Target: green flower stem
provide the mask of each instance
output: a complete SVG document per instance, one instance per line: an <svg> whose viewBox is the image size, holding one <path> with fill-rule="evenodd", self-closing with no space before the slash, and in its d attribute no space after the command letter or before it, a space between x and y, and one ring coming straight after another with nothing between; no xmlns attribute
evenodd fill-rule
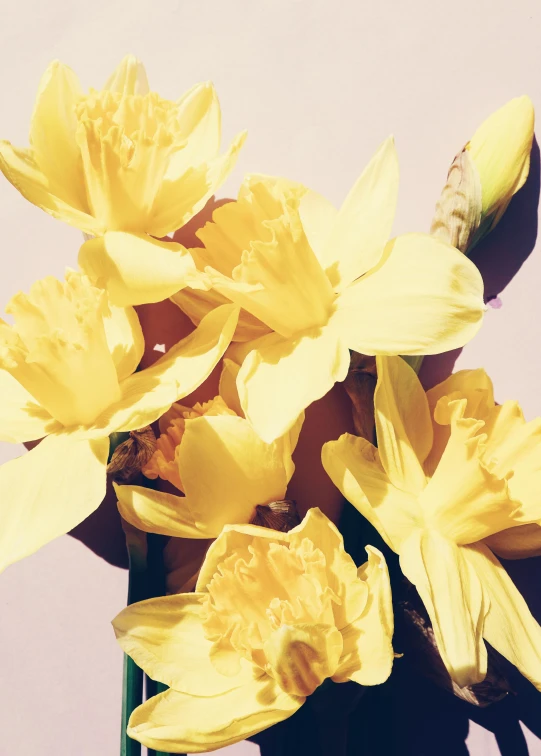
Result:
<svg viewBox="0 0 541 756"><path fill-rule="evenodd" d="M150 534L147 537L148 548L147 567L149 597L154 597L166 595L166 582L163 552L168 539L162 536ZM147 700L151 697L167 691L169 687L160 682L155 681L145 675L145 682L146 696ZM149 749L148 756L170 756L168 753Z"/></svg>
<svg viewBox="0 0 541 756"><path fill-rule="evenodd" d="M121 727L121 741L120 756L141 756L141 744L128 736L126 731L129 719L134 709L143 702L143 672L129 656L125 654L124 659L122 698ZM123 527L125 531L129 562L128 605L147 598L148 593L147 556L147 539L146 534L139 531L123 521Z"/></svg>

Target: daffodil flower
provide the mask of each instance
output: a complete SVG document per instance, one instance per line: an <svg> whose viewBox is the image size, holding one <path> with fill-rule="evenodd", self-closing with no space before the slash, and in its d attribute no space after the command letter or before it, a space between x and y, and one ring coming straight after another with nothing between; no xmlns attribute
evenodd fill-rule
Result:
<svg viewBox="0 0 541 756"><path fill-rule="evenodd" d="M292 458L304 417L303 412L294 427L282 437L268 444L257 435L248 421L227 406L223 398L219 396L209 402L191 408L176 404L160 421L161 434L157 442L157 450L143 471L147 477L167 480L184 493L183 497L139 486L115 486L119 510L124 519L141 530L175 537L207 539L219 536L224 524L247 523L255 516L257 506L283 500L294 469ZM235 365L225 365L221 384L227 383L226 377Z"/></svg>
<svg viewBox="0 0 541 756"><path fill-rule="evenodd" d="M64 284L51 276L32 285L29 295L17 294L5 310L14 317L15 324L0 323L0 440L14 443L43 439L32 451L0 466L0 569L32 553L56 537L69 531L99 506L105 494L109 436L112 432L138 429L158 419L173 403L195 389L210 373L226 349L236 325L239 309L228 305L212 312L191 335L176 344L151 367L135 373L145 345L135 310L109 306L105 292L94 288L83 274L68 271Z"/></svg>
<svg viewBox="0 0 541 756"><path fill-rule="evenodd" d="M498 460L496 451L504 449L507 411L505 405L481 419L474 419L493 403L490 390L467 391L467 397L441 397L439 386L428 399L414 371L399 357L377 357L378 381L374 398L378 449L366 440L347 434L323 447L323 466L342 493L378 530L388 545L399 555L402 572L415 585L430 617L439 651L451 678L461 687L483 681L488 666L484 638L541 690L541 629L500 562L484 542L492 536L527 522L533 513L513 497L510 454ZM448 392L458 381L453 377L443 391ZM433 426L430 402L437 404ZM441 418L447 425L434 432Z"/></svg>
<svg viewBox="0 0 541 756"><path fill-rule="evenodd" d="M476 267L453 247L424 234L407 234L389 241L397 197L398 167L394 144L391 138L382 145L338 211L314 192L300 192L287 181L262 177L248 177L236 203L225 204L214 212L213 221L198 234L206 246L203 253L229 268L233 259L240 261L228 276L217 262L204 268L213 291L236 304L271 331L257 339L234 347L231 357L242 364L236 381L242 409L263 441L270 442L287 432L301 412L346 377L350 362L350 349L366 354L418 354L442 352L466 343L478 330L484 313L482 280Z"/></svg>
<svg viewBox="0 0 541 756"><path fill-rule="evenodd" d="M128 231L161 237L183 225L201 209L231 171L246 135L238 135L225 155L219 156L221 124L220 108L214 87L209 83L196 85L174 103L150 91L144 67L134 56L126 56L100 91L82 92L76 74L57 60L49 66L40 83L30 128L30 148L16 148L6 141L0 142L0 169L25 198L50 214L91 235L102 235L106 230Z"/></svg>
<svg viewBox="0 0 541 756"><path fill-rule="evenodd" d="M152 678L171 688L150 699L132 713L127 734L150 748L171 753L199 753L233 744L293 715L327 677L339 683L352 680L362 685L377 685L387 680L393 664L393 619L389 578L384 557L378 550L367 545L368 561L358 569L344 549L342 537L334 525L317 509L310 510L301 524L286 534L251 525L228 525L209 549L193 594L182 594L140 602L123 610L113 622L117 638L124 651Z"/></svg>

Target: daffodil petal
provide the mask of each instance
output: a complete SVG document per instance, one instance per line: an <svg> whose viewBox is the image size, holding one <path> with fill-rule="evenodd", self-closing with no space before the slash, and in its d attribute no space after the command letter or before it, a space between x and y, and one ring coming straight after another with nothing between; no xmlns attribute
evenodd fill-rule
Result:
<svg viewBox="0 0 541 756"><path fill-rule="evenodd" d="M10 183L30 202L56 218L62 220L86 233L93 235L104 232L97 220L87 213L70 204L55 194L49 185L49 181L36 162L30 150L16 148L7 141L0 141L0 169Z"/></svg>
<svg viewBox="0 0 541 756"><path fill-rule="evenodd" d="M152 217L149 223L148 233L157 237L161 237L183 226L196 214L201 210L210 198L225 180L233 168L246 137L246 133L242 132L234 139L227 152L208 163L189 168L184 174L173 180L164 180L154 204Z"/></svg>
<svg viewBox="0 0 541 756"><path fill-rule="evenodd" d="M392 550L398 551L401 543L418 524L421 514L415 497L393 486L380 461L377 449L365 439L345 433L338 440L325 443L322 450L322 464L334 484L341 492L378 531Z"/></svg>
<svg viewBox="0 0 541 756"><path fill-rule="evenodd" d="M209 162L218 156L221 134L221 112L218 97L212 82L204 82L196 85L183 95L177 103L178 109L178 122L182 133L186 139L186 144L183 148L172 155L166 174L166 180L174 180L181 177L192 166Z"/></svg>
<svg viewBox="0 0 541 756"><path fill-rule="evenodd" d="M175 402L192 392L208 377L229 344L238 319L238 308L233 305L224 305L208 314L197 329L170 349L164 356L150 367L127 378L121 384L122 398L98 418L94 425L85 431L88 437L107 435L115 431L126 431L141 428L155 421Z"/></svg>
<svg viewBox="0 0 541 756"><path fill-rule="evenodd" d="M121 62L109 77L105 84L104 89L119 93L125 96L140 95L144 95L148 93L149 87L147 76L144 66L134 55L128 54L123 58Z"/></svg>
<svg viewBox="0 0 541 756"><path fill-rule="evenodd" d="M197 286L198 276L194 261L188 250L181 245L171 242L163 242L145 235L111 231L103 236L86 241L80 249L78 263L95 286L106 289L111 303L120 306L137 305L158 302L166 299L188 284Z"/></svg>
<svg viewBox="0 0 541 756"><path fill-rule="evenodd" d="M122 649L152 678L180 692L203 697L217 696L251 681L253 677L253 665L244 659L240 659L241 671L233 677L221 675L211 663L210 656L213 643L206 638L203 631L203 624L206 614L205 608L206 596L201 594L182 594L150 599L130 605L117 615L113 622L116 637Z"/></svg>
<svg viewBox="0 0 541 756"><path fill-rule="evenodd" d="M33 450L0 466L0 570L13 563L31 554L60 535L65 534L89 516L99 505L105 496L106 484L106 468L109 445L109 438L86 440L73 434L62 433L48 436Z"/></svg>
<svg viewBox="0 0 541 756"><path fill-rule="evenodd" d="M197 326L202 318L214 308L232 301L213 289L208 291L194 289L187 287L173 294L170 298L190 319ZM246 310L241 309L237 326L233 339L234 341L245 342L254 340L269 333L271 329Z"/></svg>
<svg viewBox="0 0 541 756"><path fill-rule="evenodd" d="M541 523L531 523L503 530L484 539L484 543L500 558L512 560L537 556L541 556Z"/></svg>
<svg viewBox="0 0 541 756"><path fill-rule="evenodd" d="M337 381L344 381L349 367L350 358L348 349L331 329L324 327L306 332L296 338L285 339L276 334L271 334L259 340L257 348L250 352L244 361L237 377L237 386L243 411L261 438L269 443L289 430L301 412L312 403L326 394Z"/></svg>
<svg viewBox="0 0 541 756"><path fill-rule="evenodd" d="M438 466L419 500L427 522L433 524L439 531L458 544L472 543L515 524L520 513L519 505L510 497L507 481L492 473L483 462L482 451L484 438L482 421L471 419L461 419L452 424L451 435Z"/></svg>
<svg viewBox="0 0 541 756"><path fill-rule="evenodd" d="M75 106L81 92L78 78L72 70L57 60L49 65L40 82L30 126L30 142L33 157L40 170L47 176L47 186L51 192L72 207L83 212L88 211L88 207L78 147L75 136L77 125Z"/></svg>
<svg viewBox="0 0 541 756"><path fill-rule="evenodd" d="M199 528L209 536L217 536L227 523L248 523L255 513L256 506L283 499L286 491L287 481L282 448L279 442L268 444L261 440L247 420L238 417L223 415L196 418L187 422L181 443L177 453L179 473L190 509Z"/></svg>
<svg viewBox="0 0 541 756"><path fill-rule="evenodd" d="M503 567L487 547L481 544L464 548L465 558L477 574L490 601L490 605L484 623L483 635L493 647L513 664L541 692L541 628L532 615L524 599Z"/></svg>
<svg viewBox="0 0 541 756"><path fill-rule="evenodd" d="M0 441L19 443L39 439L63 429L61 424L53 418L15 378L8 372L0 369Z"/></svg>
<svg viewBox="0 0 541 756"><path fill-rule="evenodd" d="M222 362L223 366L219 382L219 394L225 402L227 406L235 412L238 416L243 417L243 412L240 403L236 382L240 366L233 360L225 356Z"/></svg>
<svg viewBox="0 0 541 756"><path fill-rule="evenodd" d="M371 546L367 545L368 561L359 568L358 575L368 585L368 599L361 615L352 623L341 630L344 640L344 648L339 668L332 679L337 682L344 682L349 679L363 685L375 685L383 683L391 673L394 657L392 642L394 627L391 588L387 565L383 553Z"/></svg>
<svg viewBox="0 0 541 756"><path fill-rule="evenodd" d="M400 565L403 573L417 588L431 621L438 649L451 678L462 688L484 680L487 669L487 651L482 639L484 617L488 608L480 579L464 554L464 550L435 531L425 531L417 530L402 545L400 555Z"/></svg>
<svg viewBox="0 0 541 756"><path fill-rule="evenodd" d="M127 732L130 737L153 749L170 753L201 753L236 743L291 716L304 702L304 698L291 696L284 692L268 676L263 676L241 687L213 697L197 697L171 690L150 699L134 711L130 719Z"/></svg>
<svg viewBox="0 0 541 756"><path fill-rule="evenodd" d="M145 344L142 330L136 311L131 307L120 307L110 304L109 313L104 316L104 325L107 343L115 365L119 382L135 372L143 355Z"/></svg>
<svg viewBox="0 0 541 756"><path fill-rule="evenodd" d="M333 229L338 211L333 204L321 195L309 189L301 198L299 206L299 214L306 237L321 266L327 273L334 286L339 280L337 265L333 266L336 261L336 251L329 248L327 241Z"/></svg>
<svg viewBox="0 0 541 756"><path fill-rule="evenodd" d="M374 396L376 431L380 460L390 479L397 488L413 493L419 493L427 485L422 465L431 448L433 435L431 418L425 392L414 370L400 357L378 356L376 361L378 377Z"/></svg>
<svg viewBox="0 0 541 756"><path fill-rule="evenodd" d="M466 398L465 416L484 419L495 406L492 381L483 369L457 371L439 384L426 392L430 413L433 420L433 442L431 451L425 460L425 470L428 475L432 475L437 466L449 439L450 433L450 422L442 423L440 414L437 420L434 416L438 403L445 397L449 397L454 394Z"/></svg>
<svg viewBox="0 0 541 756"><path fill-rule="evenodd" d="M467 343L479 329L485 309L483 301L483 282L478 269L467 257L446 243L424 234L407 234L398 237L388 244L378 266L345 289L337 300L336 325L350 349L369 355L382 354L394 355L435 354L451 350Z"/></svg>
<svg viewBox="0 0 541 756"><path fill-rule="evenodd" d="M197 525L184 497L138 486L114 484L119 511L123 519L143 532L147 532L174 537L207 539L210 535L200 530Z"/></svg>
<svg viewBox="0 0 541 756"><path fill-rule="evenodd" d="M399 173L398 160L393 138L389 137L379 148L349 193L336 217L334 227L326 241L324 255L327 261L326 270L336 288L340 290L371 269L379 262L387 242L391 234L398 196Z"/></svg>

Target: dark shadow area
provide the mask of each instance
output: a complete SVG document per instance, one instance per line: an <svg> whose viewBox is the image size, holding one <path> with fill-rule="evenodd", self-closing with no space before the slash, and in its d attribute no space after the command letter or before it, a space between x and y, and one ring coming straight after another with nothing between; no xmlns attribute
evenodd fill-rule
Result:
<svg viewBox="0 0 541 756"><path fill-rule="evenodd" d="M498 225L473 251L470 256L482 274L485 290L485 302L494 304L498 308L503 305L496 299L518 272L535 247L538 228L538 209L540 190L540 152L538 144L534 139L531 155L530 173L524 186L513 198L506 212ZM425 388L430 388L445 379L453 372L454 366L462 350L460 348L450 352L425 357L420 373L420 378Z"/></svg>

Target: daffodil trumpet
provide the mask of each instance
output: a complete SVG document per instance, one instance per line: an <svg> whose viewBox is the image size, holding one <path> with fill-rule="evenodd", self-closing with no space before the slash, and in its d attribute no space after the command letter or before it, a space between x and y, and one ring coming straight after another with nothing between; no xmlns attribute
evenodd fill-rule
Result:
<svg viewBox="0 0 541 756"><path fill-rule="evenodd" d="M206 379L229 344L238 316L238 307L230 305L214 310L191 335L177 343L151 367L135 373L145 347L142 332L135 310L108 305L106 293L94 287L82 273L68 272L64 283L50 276L34 284L28 295L20 293L12 299L5 310L14 317L14 325L0 322L0 439L14 443L42 439L35 449L0 466L0 569L32 553L56 537L72 529L98 507L105 495L107 465L111 433L142 428L158 419L174 402L190 393Z"/></svg>
<svg viewBox="0 0 541 756"><path fill-rule="evenodd" d="M199 753L233 744L291 716L328 677L337 682L352 680L361 685L377 685L388 679L393 663L393 617L389 578L384 558L378 550L367 546L368 561L358 569L344 550L341 534L318 509L310 510L301 524L286 534L252 525L227 525L209 549L198 579L195 593L156 598L125 608L112 623L121 647L153 678L170 687L167 691L148 700L131 715L127 734L150 748L173 753Z"/></svg>
<svg viewBox="0 0 541 756"><path fill-rule="evenodd" d="M431 621L439 652L452 680L462 688L484 680L487 670L486 640L541 691L541 629L493 551L503 547L510 553L515 547L521 555L539 553L541 529L538 524L541 513L537 495L540 479L540 420L526 423L515 402L495 406L490 382L482 371L463 371L425 394L416 374L400 357L377 357L378 380L374 400L378 448L361 438L346 434L322 447L323 464L334 483L379 532L387 545L399 555L401 571L418 590Z"/></svg>

